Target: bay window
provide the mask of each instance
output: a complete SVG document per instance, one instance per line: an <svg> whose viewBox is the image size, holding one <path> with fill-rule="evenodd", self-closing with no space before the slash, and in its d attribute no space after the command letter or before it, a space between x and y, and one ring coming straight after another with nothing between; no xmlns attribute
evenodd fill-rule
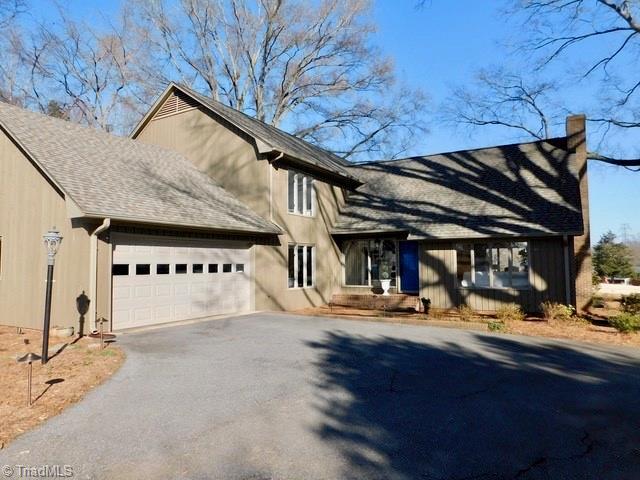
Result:
<svg viewBox="0 0 640 480"><path fill-rule="evenodd" d="M315 211L315 202L314 181L312 177L292 170L288 170L288 211L291 213L308 216L313 216Z"/></svg>
<svg viewBox="0 0 640 480"><path fill-rule="evenodd" d="M315 271L315 247L308 245L300 245L290 244L288 247L288 288L300 288L311 287L314 285Z"/></svg>
<svg viewBox="0 0 640 480"><path fill-rule="evenodd" d="M458 286L465 288L513 288L520 289L529 287L529 246L527 242L517 242L503 241L501 242L457 244L455 248L456 252L456 271Z"/></svg>
<svg viewBox="0 0 640 480"><path fill-rule="evenodd" d="M377 240L363 240L351 241L346 244L344 250L344 281L346 286L375 286L380 280L391 279L391 286L396 286L397 266L397 245L395 241L387 239L383 240L375 239Z"/></svg>

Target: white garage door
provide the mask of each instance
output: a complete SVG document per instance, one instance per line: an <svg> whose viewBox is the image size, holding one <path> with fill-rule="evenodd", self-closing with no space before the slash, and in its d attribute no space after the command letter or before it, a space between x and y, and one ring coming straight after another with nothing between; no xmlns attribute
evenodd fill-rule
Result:
<svg viewBox="0 0 640 480"><path fill-rule="evenodd" d="M121 236L114 234L112 238L114 244L112 274L113 301L112 306L114 330L223 314L246 312L251 308L250 269L250 246L234 242L201 242L151 237Z"/></svg>

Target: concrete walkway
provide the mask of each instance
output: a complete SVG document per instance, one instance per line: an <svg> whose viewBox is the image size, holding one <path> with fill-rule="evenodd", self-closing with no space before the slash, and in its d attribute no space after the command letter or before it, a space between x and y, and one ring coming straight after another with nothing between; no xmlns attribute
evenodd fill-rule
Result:
<svg viewBox="0 0 640 480"><path fill-rule="evenodd" d="M83 401L0 451L0 466L70 465L76 478L117 479L483 479L640 479L640 352L538 339L416 326L383 324L277 314L257 314L120 336L119 341L129 356L124 366L111 380L88 395Z"/></svg>

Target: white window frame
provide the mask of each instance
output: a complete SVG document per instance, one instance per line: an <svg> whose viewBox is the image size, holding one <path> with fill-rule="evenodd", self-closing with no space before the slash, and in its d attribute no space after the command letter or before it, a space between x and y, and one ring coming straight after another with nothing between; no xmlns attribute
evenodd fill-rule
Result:
<svg viewBox="0 0 640 480"><path fill-rule="evenodd" d="M489 279L489 286L477 286L475 276L475 245L480 244L486 244L489 250L494 249L495 242L484 241L468 242L457 242L454 246L455 271L456 283L457 288L461 289L478 290L530 290L532 287L531 274L532 270L531 261L531 242L527 240L501 241L500 243L509 243L509 286L494 286L493 271L490 264L488 273ZM516 243L526 243L528 268L527 271L527 278L528 286L513 287L512 265L513 267L513 249ZM467 286L461 285L457 276L458 268L458 246L463 246L470 245L470 261L471 285Z"/></svg>
<svg viewBox="0 0 640 480"><path fill-rule="evenodd" d="M288 170L287 183L287 209L289 214L307 217L315 217L316 211L316 198L315 179L310 176L294 170ZM290 208L291 201L290 195L289 183L292 176L293 176L293 209ZM302 205L299 205L298 198L298 188L299 182L302 182ZM311 190L311 197L310 195L311 206L307 205L307 196L309 187Z"/></svg>
<svg viewBox="0 0 640 480"><path fill-rule="evenodd" d="M315 288L316 284L316 246L313 244L289 243L287 246L287 288L290 290L300 290L304 289ZM297 285L298 272L297 268L298 264L298 253L299 247L303 247L303 286L301 287ZM294 286L289 286L289 249L293 247L294 256L293 260L294 266ZM307 260L308 257L307 253L308 249L311 249L311 285L307 285L307 275L309 266Z"/></svg>

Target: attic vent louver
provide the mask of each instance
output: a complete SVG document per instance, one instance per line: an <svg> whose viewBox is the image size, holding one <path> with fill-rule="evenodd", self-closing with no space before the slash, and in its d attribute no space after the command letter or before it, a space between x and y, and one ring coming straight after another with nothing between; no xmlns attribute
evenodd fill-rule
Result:
<svg viewBox="0 0 640 480"><path fill-rule="evenodd" d="M158 110L155 116L155 118L163 117L175 114L180 112L198 107L198 102L180 92L173 92Z"/></svg>

